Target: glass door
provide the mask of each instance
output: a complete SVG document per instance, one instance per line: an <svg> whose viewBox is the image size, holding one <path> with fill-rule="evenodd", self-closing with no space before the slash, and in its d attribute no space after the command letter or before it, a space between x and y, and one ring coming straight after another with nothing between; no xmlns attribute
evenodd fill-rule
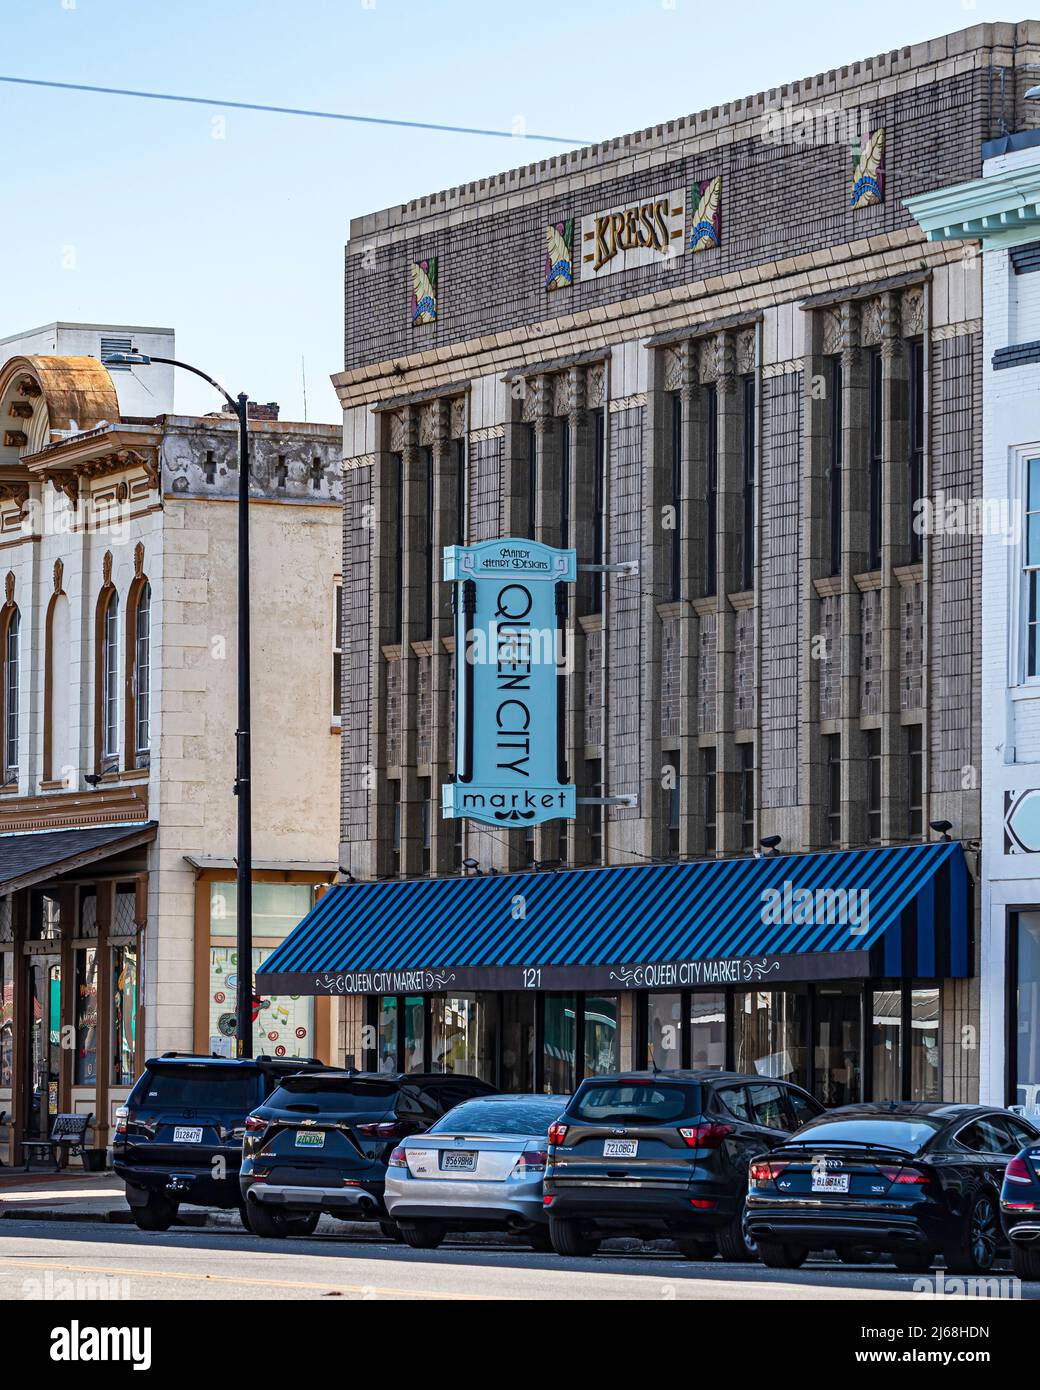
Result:
<svg viewBox="0 0 1040 1390"><path fill-rule="evenodd" d="M45 1138L49 1134L53 1117L58 1113L59 1097L61 1045L61 970L60 957L56 955L35 955L28 959L29 982L28 1045L26 1049L29 1069L28 1086L29 1109L26 1132L29 1138Z"/></svg>

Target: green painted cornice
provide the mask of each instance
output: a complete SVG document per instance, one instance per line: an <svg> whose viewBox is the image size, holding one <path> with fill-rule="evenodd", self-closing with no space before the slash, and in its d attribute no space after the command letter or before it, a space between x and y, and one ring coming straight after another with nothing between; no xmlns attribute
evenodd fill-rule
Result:
<svg viewBox="0 0 1040 1390"><path fill-rule="evenodd" d="M1031 166L1021 167L902 200L930 241L978 239L985 247L1007 245L1040 238L1040 163Z"/></svg>

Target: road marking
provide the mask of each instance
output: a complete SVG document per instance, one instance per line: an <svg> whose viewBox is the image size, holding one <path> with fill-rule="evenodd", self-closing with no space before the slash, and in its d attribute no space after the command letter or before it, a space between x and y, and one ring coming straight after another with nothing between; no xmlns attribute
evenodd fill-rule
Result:
<svg viewBox="0 0 1040 1390"><path fill-rule="evenodd" d="M463 1293L455 1290L439 1293L371 1284L314 1283L303 1281L267 1280L202 1273L197 1274L168 1271L106 1266L91 1266L43 1261L33 1255L23 1260L0 1259L0 1265L23 1270L45 1268L66 1272L95 1273L104 1275L164 1279L177 1279L190 1282L216 1282L238 1286L247 1285L260 1287L321 1290L327 1292L351 1292L392 1297L441 1300L447 1298L480 1301L494 1300L506 1301L507 1296Z"/></svg>

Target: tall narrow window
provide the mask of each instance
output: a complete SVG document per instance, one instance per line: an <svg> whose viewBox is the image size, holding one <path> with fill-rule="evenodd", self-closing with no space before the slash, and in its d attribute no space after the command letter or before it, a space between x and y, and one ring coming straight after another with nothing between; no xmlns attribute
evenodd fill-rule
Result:
<svg viewBox="0 0 1040 1390"><path fill-rule="evenodd" d="M403 638L403 486L404 479L403 458L402 453L395 453L392 457L393 464L392 471L394 491L394 532L393 543L394 565L394 584L390 620L388 625L392 641L401 642Z"/></svg>
<svg viewBox="0 0 1040 1390"><path fill-rule="evenodd" d="M842 522L843 380L841 360L836 357L831 360L830 387L830 407L829 514L829 540L830 574L840 574L842 547Z"/></svg>
<svg viewBox="0 0 1040 1390"><path fill-rule="evenodd" d="M588 832L589 862L595 865L602 862L603 819L605 812L605 807L601 805L589 805L582 808L587 816ZM600 797L604 795L602 783L602 761L597 759L586 761L586 793L592 797Z"/></svg>
<svg viewBox="0 0 1040 1390"><path fill-rule="evenodd" d="M740 776L741 843L744 850L755 848L755 752L754 743L739 744Z"/></svg>
<svg viewBox="0 0 1040 1390"><path fill-rule="evenodd" d="M20 621L19 609L14 607L7 620L3 646L3 744L4 753L3 782L8 783L17 782L19 767L19 744L18 731L19 709Z"/></svg>
<svg viewBox="0 0 1040 1390"><path fill-rule="evenodd" d="M112 590L106 605L103 623L101 662L101 688L102 706L101 710L102 756L106 762L118 760L119 748L119 653L118 627L119 605L118 595Z"/></svg>
<svg viewBox="0 0 1040 1390"><path fill-rule="evenodd" d="M716 595L717 589L718 473L717 392L713 384L704 389L705 449L705 471L706 481L705 504L705 561L704 596Z"/></svg>
<svg viewBox="0 0 1040 1390"><path fill-rule="evenodd" d="M568 548L570 544L570 491L571 469L571 437L570 422L566 417L559 420L560 440L559 464L560 470L559 490L560 544L561 548Z"/></svg>
<svg viewBox="0 0 1040 1390"><path fill-rule="evenodd" d="M681 599L682 577L682 446L683 421L682 398L679 392L671 394L671 517L671 530L665 533L669 543L668 561L669 573L669 596L673 602Z"/></svg>
<svg viewBox="0 0 1040 1390"><path fill-rule="evenodd" d="M840 734L825 735L823 740L825 757L827 822L827 834L830 845L840 844L842 836L841 795L841 745Z"/></svg>
<svg viewBox="0 0 1040 1390"><path fill-rule="evenodd" d="M716 749L704 747L701 751L701 769L703 796L703 851L705 855L715 855L717 844Z"/></svg>
<svg viewBox="0 0 1040 1390"><path fill-rule="evenodd" d="M400 874L401 864L402 834L401 803L401 786L399 780L395 779L390 781L391 797L391 871L394 876Z"/></svg>
<svg viewBox="0 0 1040 1390"><path fill-rule="evenodd" d="M877 570L881 564L883 485L883 369L881 353L876 349L870 354L869 369L869 506L868 529L868 568Z"/></svg>
<svg viewBox="0 0 1040 1390"><path fill-rule="evenodd" d="M527 537L534 540L536 534L537 512L537 442L534 424L528 424L526 432L527 451L526 455L527 513Z"/></svg>
<svg viewBox="0 0 1040 1390"><path fill-rule="evenodd" d="M432 637L434 593L434 473L432 448L424 447L420 452L424 489L424 551L423 610L418 630L425 637Z"/></svg>
<svg viewBox="0 0 1040 1390"><path fill-rule="evenodd" d="M145 580L137 595L135 618L134 647L134 670L133 691L135 703L135 743L138 766L142 765L143 759L150 753L151 706L150 622L151 592L150 584Z"/></svg>
<svg viewBox="0 0 1040 1390"><path fill-rule="evenodd" d="M925 436L925 381L923 341L915 341L910 346L909 417L909 514L908 523L910 560L915 563L921 560L923 552L922 536L914 525L917 500L922 498Z"/></svg>
<svg viewBox="0 0 1040 1390"><path fill-rule="evenodd" d="M456 503L456 527L455 543L459 545L465 544L465 529L468 486L466 444L462 437L455 441Z"/></svg>
<svg viewBox="0 0 1040 1390"><path fill-rule="evenodd" d="M882 824L882 770L881 731L874 728L866 733L866 746L868 763L867 800L868 823L867 828L868 840L875 843L881 840Z"/></svg>
<svg viewBox="0 0 1040 1390"><path fill-rule="evenodd" d="M740 564L742 589L750 591L754 586L755 547L755 513L756 389L755 378L749 375L743 379L743 441L742 528Z"/></svg>
<svg viewBox="0 0 1040 1390"><path fill-rule="evenodd" d="M680 851L681 783L681 757L678 749L665 754L673 771L670 785L665 794L667 837L666 841L668 858L678 859Z"/></svg>
<svg viewBox="0 0 1040 1390"><path fill-rule="evenodd" d="M592 532L593 564L604 565L605 526L604 507L605 502L604 481L605 449L604 416L602 410L595 410L591 417L592 481L593 503ZM590 614L602 612L603 575L595 572L587 576L589 587L585 611Z"/></svg>
<svg viewBox="0 0 1040 1390"><path fill-rule="evenodd" d="M911 838L921 838L923 833L923 794L924 786L923 763L923 730L921 724L907 726L905 731L908 768L908 833Z"/></svg>
<svg viewBox="0 0 1040 1390"><path fill-rule="evenodd" d="M418 793L420 798L421 822L422 872L428 875L431 865L431 839L432 817L431 782L429 778L420 778L418 782Z"/></svg>
<svg viewBox="0 0 1040 1390"><path fill-rule="evenodd" d="M342 642L343 616L343 584L341 578L337 578L334 583L333 619L334 623L332 657L332 719L335 724L339 724L342 716Z"/></svg>
<svg viewBox="0 0 1040 1390"><path fill-rule="evenodd" d="M1027 466L1025 548L1025 651L1024 674L1027 679L1040 676L1040 645L1038 641L1038 624L1040 620L1040 514L1040 458L1029 460Z"/></svg>

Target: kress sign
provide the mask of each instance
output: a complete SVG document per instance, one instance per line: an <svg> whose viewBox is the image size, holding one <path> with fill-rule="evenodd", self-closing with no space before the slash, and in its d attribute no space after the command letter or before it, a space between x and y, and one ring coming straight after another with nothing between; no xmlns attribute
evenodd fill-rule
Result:
<svg viewBox="0 0 1040 1390"><path fill-rule="evenodd" d="M686 198L685 188L650 196L637 202L597 212L584 217L581 224L581 275L583 279L594 278L664 259L681 258L684 250Z"/></svg>
<svg viewBox="0 0 1040 1390"><path fill-rule="evenodd" d="M442 814L448 818L467 818L502 827L523 826L576 815L576 789L567 783L562 734L563 702L561 687L566 664L563 642L564 586L576 580L576 554L524 539L503 539L466 547L447 547L444 552L444 578L455 585L456 768L454 780L442 787Z"/></svg>

